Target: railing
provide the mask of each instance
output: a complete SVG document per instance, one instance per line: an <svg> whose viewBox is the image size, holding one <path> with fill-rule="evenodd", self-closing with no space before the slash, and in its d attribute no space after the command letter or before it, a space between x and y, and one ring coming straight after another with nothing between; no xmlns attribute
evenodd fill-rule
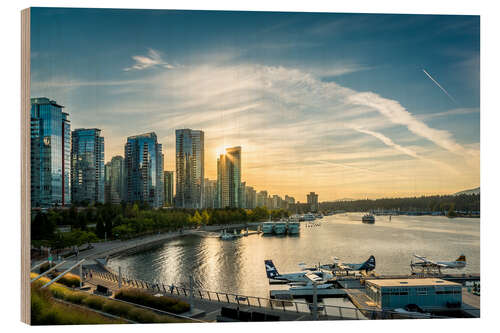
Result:
<svg viewBox="0 0 500 333"><path fill-rule="evenodd" d="M257 296L250 296L231 293L212 291L194 288L191 290L189 287L170 285L158 282L149 282L122 275L122 279L121 283L122 287L136 288L166 295L174 295L189 298L192 290L193 298L199 301L205 301L236 305L240 307L246 306L259 308L270 311L278 311L288 313L294 313L308 315L312 315L314 310L314 304L302 301L290 300L271 299ZM318 315L320 319L347 319L351 320L374 319L385 319L424 318L420 313L414 316L408 314L404 314L392 311L385 311L369 309L363 309L322 304L318 304ZM118 284L120 279L117 274L106 272L88 271L84 274L86 279L96 277L103 280ZM425 318L447 318L449 317L430 315Z"/></svg>

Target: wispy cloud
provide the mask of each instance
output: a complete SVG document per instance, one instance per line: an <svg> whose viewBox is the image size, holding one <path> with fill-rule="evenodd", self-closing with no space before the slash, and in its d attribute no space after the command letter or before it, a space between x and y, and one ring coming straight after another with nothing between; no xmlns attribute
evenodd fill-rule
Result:
<svg viewBox="0 0 500 333"><path fill-rule="evenodd" d="M136 55L131 58L136 62L132 66L124 68L124 71L138 70L149 69L147 68L158 67L167 69L171 69L175 68L175 66L163 60L159 52L153 49L149 49L147 55Z"/></svg>
<svg viewBox="0 0 500 333"><path fill-rule="evenodd" d="M355 93L347 97L347 102L357 105L364 105L372 108L378 111L387 118L387 120L395 124L404 125L413 133L429 140L439 146L451 152L458 154L463 154L467 152L461 145L457 143L450 132L443 130L433 129L423 122L419 120L409 112L397 101L384 98L372 92Z"/></svg>
<svg viewBox="0 0 500 333"><path fill-rule="evenodd" d="M325 82L318 73L304 69L256 64L229 64L225 62L211 62L206 59L200 64L191 64L174 71L150 71L141 76L141 80L101 81L102 94L106 96L112 94L120 97L94 109L88 105L71 106L72 126L86 126L86 119L99 119L106 138L106 159L116 154L123 154L123 146L126 136L154 130L164 145L165 169L175 169L175 128L184 127L205 130L205 173L208 178L215 178L216 150L221 145L241 145L244 150L242 179L259 190L264 189L281 195L288 194L300 198L309 190L317 190L325 200L334 198L338 188L340 196L356 197L360 193L376 195L381 191L379 182L385 181L385 192L407 194L408 188L413 189L415 176L425 180L425 194L436 190L431 180L456 177L445 160L451 155L432 145L404 147L400 141L417 134L454 153L475 148L459 146L450 132L430 128L398 103L371 92L361 93L333 82ZM408 128L399 128L397 140L382 134L382 130L397 128L401 124ZM475 179L476 173L457 166L462 179ZM71 85L77 89L92 83L75 81ZM383 147L371 138L384 142ZM57 91L59 87L53 86L51 91ZM408 156L415 160L409 164Z"/></svg>
<svg viewBox="0 0 500 333"><path fill-rule="evenodd" d="M372 136L378 139L388 146L392 147L406 155L416 158L420 158L419 157L416 152L408 148L406 148L400 145L395 143L393 140L386 136L381 133L376 132L360 128L358 128L354 127L355 130L361 133L367 134Z"/></svg>

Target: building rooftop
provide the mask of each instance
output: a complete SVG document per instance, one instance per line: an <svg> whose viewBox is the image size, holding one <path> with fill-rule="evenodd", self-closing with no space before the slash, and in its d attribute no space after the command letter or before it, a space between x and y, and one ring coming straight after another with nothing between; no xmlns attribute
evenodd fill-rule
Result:
<svg viewBox="0 0 500 333"><path fill-rule="evenodd" d="M421 286L460 286L460 284L436 278L418 278L414 279L387 279L367 280L366 282L379 287L402 287L406 286L410 287Z"/></svg>

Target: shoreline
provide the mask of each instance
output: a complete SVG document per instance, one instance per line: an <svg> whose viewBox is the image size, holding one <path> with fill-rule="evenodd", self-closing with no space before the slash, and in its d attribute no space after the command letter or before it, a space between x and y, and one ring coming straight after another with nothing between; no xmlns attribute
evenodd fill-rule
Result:
<svg viewBox="0 0 500 333"><path fill-rule="evenodd" d="M124 241L112 241L92 244L94 248L91 253L87 253L82 257L87 260L106 259L122 255L129 255L152 248L166 241L185 236L192 235L196 235L202 237L214 237L214 233L224 229L242 228L260 225L262 222L252 222L254 223L240 224L234 224L222 225L208 226L198 229L189 229L182 232L172 232L146 236L141 238L136 238Z"/></svg>

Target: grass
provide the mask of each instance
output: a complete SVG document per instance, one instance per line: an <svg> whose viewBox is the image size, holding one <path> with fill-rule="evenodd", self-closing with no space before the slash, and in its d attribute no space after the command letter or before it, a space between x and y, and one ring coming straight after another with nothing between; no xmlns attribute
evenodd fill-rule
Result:
<svg viewBox="0 0 500 333"><path fill-rule="evenodd" d="M90 310L79 308L69 305L58 303L52 296L52 292L47 289L43 290L39 288L43 285L43 282L36 281L32 286L31 295L31 325L65 325L88 324L119 324L126 323L126 321L119 319L112 319Z"/></svg>
<svg viewBox="0 0 500 333"><path fill-rule="evenodd" d="M45 289L40 289L44 284L50 281L47 277L43 277L32 284L31 306L32 310L32 325L83 324L105 324L126 323L126 321L112 319L92 311L91 309L100 311L140 323L172 323L189 322L189 321L165 315L159 315L153 311L144 309L128 304L79 291L71 290L59 283L55 283ZM64 304L59 303L53 298L63 300L70 303L81 305L90 309L84 309ZM37 277L37 273L31 273L31 278Z"/></svg>
<svg viewBox="0 0 500 333"><path fill-rule="evenodd" d="M115 294L115 298L129 302L138 304L160 310L164 311L178 314L186 312L190 310L190 306L188 303L172 298L164 296L157 297L145 292L139 290L133 289L123 289Z"/></svg>

